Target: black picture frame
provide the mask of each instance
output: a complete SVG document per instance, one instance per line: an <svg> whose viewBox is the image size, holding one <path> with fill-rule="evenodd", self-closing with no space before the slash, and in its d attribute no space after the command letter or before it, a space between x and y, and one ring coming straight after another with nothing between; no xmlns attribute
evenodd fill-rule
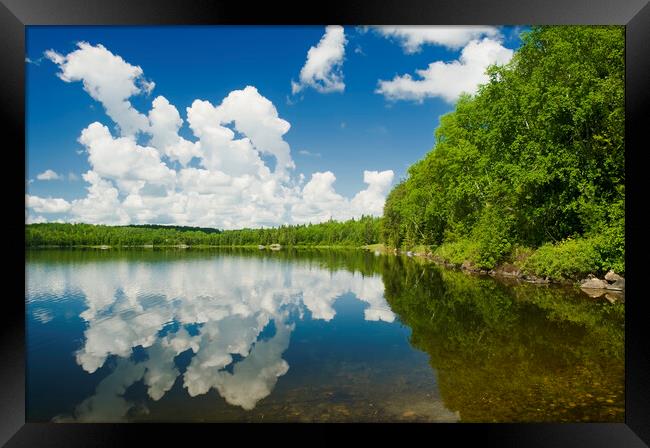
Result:
<svg viewBox="0 0 650 448"><path fill-rule="evenodd" d="M642 138L649 123L650 85L650 6L646 0L545 0L502 0L498 1L466 0L444 1L409 0L334 2L321 5L268 2L253 6L244 2L195 0L174 1L170 0L111 1L91 0L0 0L0 107L4 132L3 152L6 162L3 181L9 187L8 216L3 220L15 227L16 237L8 238L4 245L10 249L6 265L16 270L6 278L13 287L3 299L0 345L0 443L10 447L35 446L119 446L134 441L134 436L153 436L167 442L191 443L202 435L215 436L215 425L190 425L46 424L25 422L25 306L20 290L24 285L24 240L17 235L24 230L24 193L16 186L25 184L25 172L17 169L25 160L25 25L169 25L192 24L455 24L611 24L626 25L626 177L627 191L626 214L626 275L628 290L626 304L626 382L625 423L531 424L456 424L410 425L407 437L423 436L435 443L442 437L450 437L454 445L465 442L492 443L496 446L567 447L643 447L650 443L650 333L642 290L643 256L645 252L643 153L647 146ZM402 425L353 425L377 438L390 434L403 439L405 433ZM299 425L298 432L318 432L320 443L329 438L337 441L336 431L343 425ZM271 431L289 435L287 425L265 425L262 431L234 431L241 441L256 432L265 438Z"/></svg>

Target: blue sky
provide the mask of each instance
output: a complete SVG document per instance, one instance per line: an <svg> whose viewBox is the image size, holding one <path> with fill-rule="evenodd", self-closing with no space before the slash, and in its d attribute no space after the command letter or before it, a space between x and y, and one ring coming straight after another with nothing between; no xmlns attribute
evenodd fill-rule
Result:
<svg viewBox="0 0 650 448"><path fill-rule="evenodd" d="M155 222L209 225L219 227L267 226L288 222L314 222L331 217L342 219L363 214L380 214L384 194L406 173L407 167L424 156L432 147L440 115L453 110L454 85L466 75L473 80L483 60L506 62L519 45L519 28L510 27L456 30L457 39L445 38L454 32L428 33L425 28L386 29L309 26L74 27L29 26L26 38L27 220L113 223ZM271 101L273 119L288 122L290 129L280 135L281 123L268 132L286 142L294 166L284 177L276 175L275 147L267 149L254 137L251 150L266 164L272 175L250 171L251 180L267 187L239 192L236 200L214 206L205 217L200 210L189 211L181 194L191 194L190 182L179 186L178 181L146 180L134 187L138 173L122 171L102 159L101 147L79 143L80 133L95 121L107 127L116 146L120 137L133 139L136 152L153 146L149 130L127 135L106 112L106 103L91 96L86 82L118 83L122 81L105 80L103 62L120 57L126 65L141 68L142 75L123 82L155 82L155 87L148 94L144 88L124 100L145 117L157 96L164 96L183 121L177 135L191 144L201 140L189 126L187 110L196 99L207 101L216 108L231 93L252 85L257 91L250 101ZM204 171L206 180L218 170L230 176L231 186L242 184L217 161L208 166L201 155L184 164L167 157L163 148L153 148L161 162L174 172L175 180L186 167ZM99 211L85 214L89 186L101 183L108 197L118 190L112 206L121 207L130 196L119 218ZM53 53L64 59L79 49L78 41L106 49L87 67L78 68L72 58L55 61ZM223 126L233 131L235 139L252 137L224 121ZM301 75L312 54L311 68L325 77ZM82 71L66 81L59 76L65 69ZM375 183L364 182L364 171L379 173ZM47 170L54 171L59 179L39 180ZM265 204L258 191L275 189ZM81 176L90 171L98 174L94 184ZM201 191L222 199L227 190ZM433 62L441 66L420 74ZM302 86L293 94L292 81ZM207 140L196 153L208 150ZM155 203L153 196L169 198ZM327 80L339 83L328 89ZM333 175L312 177L315 172ZM308 53L320 45L320 52ZM388 83L378 92L382 80ZM272 202L274 211L264 208Z"/></svg>

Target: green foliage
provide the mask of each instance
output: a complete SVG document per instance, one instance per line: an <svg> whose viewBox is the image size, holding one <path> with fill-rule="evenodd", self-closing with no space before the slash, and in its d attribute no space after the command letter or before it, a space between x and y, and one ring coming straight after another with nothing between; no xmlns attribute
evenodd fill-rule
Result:
<svg viewBox="0 0 650 448"><path fill-rule="evenodd" d="M459 266L465 261L469 261L475 263L477 260L479 252L479 248L477 243L469 239L463 239L454 242L446 243L436 248L434 255L441 258L446 261Z"/></svg>
<svg viewBox="0 0 650 448"><path fill-rule="evenodd" d="M600 255L592 240L588 239L569 239L556 244L545 244L535 251L522 265L522 271L542 277L546 277L556 280L571 278L583 277L587 274L601 271Z"/></svg>
<svg viewBox="0 0 650 448"><path fill-rule="evenodd" d="M537 26L522 35L523 44L508 65L488 68L489 81L474 96L464 95L458 100L455 110L441 118L434 149L409 169L408 176L389 195L385 205L382 235L387 245L404 248L422 244L436 247L469 238L479 249L468 250L467 243L445 247L454 261L464 249L478 267L489 268L507 259L514 245L536 247L582 236L592 239L595 249L604 265L624 267L624 28L617 26ZM572 255L565 250L556 250L555 254Z"/></svg>
<svg viewBox="0 0 650 448"><path fill-rule="evenodd" d="M511 251L512 246L511 239L513 228L513 218L507 214L502 214L494 207L486 207L472 230L473 241L475 241L477 246L477 253L474 260L477 267L484 269L490 269L502 261Z"/></svg>
<svg viewBox="0 0 650 448"><path fill-rule="evenodd" d="M618 249L613 241L615 237L605 234L587 238L570 239L554 244L545 244L539 248L521 264L522 270L527 273L556 280L583 278L590 273L596 273L603 274L611 269L620 274L626 273L622 255L617 253Z"/></svg>
<svg viewBox="0 0 650 448"><path fill-rule="evenodd" d="M116 247L149 245L160 246L188 245L193 246L252 246L278 243L284 246L360 246L379 242L380 234L380 219L365 215L359 219L340 222L331 220L325 223L288 226L284 225L276 228L230 230L224 231L214 229L174 226L142 225L128 226L112 226L81 224L63 224L55 223L31 224L26 226L26 247L55 246L107 245Z"/></svg>

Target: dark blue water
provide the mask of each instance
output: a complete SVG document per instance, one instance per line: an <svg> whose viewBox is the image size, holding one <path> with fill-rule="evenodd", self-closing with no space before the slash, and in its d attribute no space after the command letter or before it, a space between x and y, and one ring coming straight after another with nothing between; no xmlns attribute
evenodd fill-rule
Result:
<svg viewBox="0 0 650 448"><path fill-rule="evenodd" d="M468 277L414 261L359 252L156 251L45 251L27 253L27 421L493 421L567 420L612 421L622 420L622 308L607 302L598 303L555 289L546 295ZM599 374L602 387L592 385Z"/></svg>

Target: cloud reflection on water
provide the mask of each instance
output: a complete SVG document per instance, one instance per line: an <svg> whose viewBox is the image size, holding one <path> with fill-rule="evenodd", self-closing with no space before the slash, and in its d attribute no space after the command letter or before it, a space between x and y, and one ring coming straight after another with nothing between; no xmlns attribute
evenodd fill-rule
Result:
<svg viewBox="0 0 650 448"><path fill-rule="evenodd" d="M102 367L113 354L117 357L116 366L98 385L94 395L76 407L75 418L82 421L120 421L135 406L123 397L128 387L142 379L151 400L160 400L173 386L179 377L189 396L203 395L214 389L230 404L249 410L271 393L279 377L287 373L289 366L282 356L287 349L296 320L304 319L307 310L312 319L331 321L336 314L333 304L342 295L350 293L368 305L364 310L364 320L393 322L395 317L383 296L384 286L380 276L367 276L342 270L332 272L313 264L285 263L274 260L230 257L198 262L135 263L124 261L49 266L47 270L36 267L30 271L30 283L36 285L56 285L56 290L78 291L85 297L86 309L79 315L86 323L83 346L75 353L77 363L90 374ZM174 358L188 350L194 353L182 377ZM143 347L148 358L136 362L132 356L135 347ZM260 338L263 331L272 321L276 333L267 338ZM192 326L198 329L193 336L187 329Z"/></svg>

